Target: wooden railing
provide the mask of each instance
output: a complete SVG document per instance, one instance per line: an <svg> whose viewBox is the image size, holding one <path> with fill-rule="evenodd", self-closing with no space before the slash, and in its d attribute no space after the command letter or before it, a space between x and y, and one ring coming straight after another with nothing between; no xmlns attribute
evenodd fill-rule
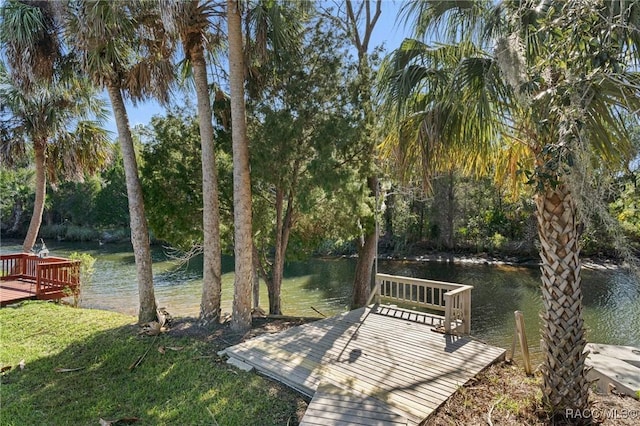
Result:
<svg viewBox="0 0 640 426"><path fill-rule="evenodd" d="M389 300L437 311L444 314L444 327L446 333L470 334L471 316L471 292L473 286L429 280L384 274L376 274L376 284L371 296L370 303L375 298Z"/></svg>
<svg viewBox="0 0 640 426"><path fill-rule="evenodd" d="M72 295L79 289L80 261L74 261L64 258L52 256L42 257L28 253L0 255L0 280L17 280L35 283L35 291L37 299L46 299L59 298L65 295Z"/></svg>

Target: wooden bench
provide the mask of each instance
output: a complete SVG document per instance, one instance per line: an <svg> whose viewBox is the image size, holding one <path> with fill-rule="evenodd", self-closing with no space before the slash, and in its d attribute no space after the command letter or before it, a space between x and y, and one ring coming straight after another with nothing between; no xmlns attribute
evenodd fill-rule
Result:
<svg viewBox="0 0 640 426"><path fill-rule="evenodd" d="M444 331L448 334L470 334L471 328L471 291L474 287L468 285L384 274L378 273L376 277L376 285L370 297L370 302L374 300L379 304L382 298L386 301L392 301L413 307L423 308L441 313L444 319Z"/></svg>

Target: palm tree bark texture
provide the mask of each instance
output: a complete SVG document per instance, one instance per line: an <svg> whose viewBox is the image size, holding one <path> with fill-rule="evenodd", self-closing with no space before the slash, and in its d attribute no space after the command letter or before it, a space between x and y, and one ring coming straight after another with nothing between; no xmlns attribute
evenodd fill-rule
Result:
<svg viewBox="0 0 640 426"><path fill-rule="evenodd" d="M23 245L23 251L28 252L34 247L41 224L44 210L46 191L46 154L47 142L45 137L41 141L34 141L34 150L36 178L36 187L33 214L31 218L30 223Z"/></svg>
<svg viewBox="0 0 640 426"><path fill-rule="evenodd" d="M584 369L586 355L583 350L586 343L582 309L581 270L579 240L576 221L576 207L570 191L565 185L560 185L554 189L548 187L545 192L535 196L538 230L540 241L540 255L542 262L542 296L544 307L542 314L543 324L542 336L544 360L542 371L543 377L543 397L547 406L553 407L558 415L564 415L564 410L587 407L588 387Z"/></svg>
<svg viewBox="0 0 640 426"><path fill-rule="evenodd" d="M204 233L203 274L203 286L200 311L200 318L203 323L216 322L220 318L221 294L221 255L219 223L219 206L218 187L214 141L214 131L212 123L212 116L203 48L201 42L189 52L193 65L193 71L197 97L198 113L202 152L203 200L203 229Z"/></svg>
<svg viewBox="0 0 640 426"><path fill-rule="evenodd" d="M244 53L242 37L242 21L239 1L233 0L227 0L228 37L229 41L229 72L231 100L233 169L234 241L235 268L234 294L231 325L231 329L236 332L246 332L251 326L251 290L253 282L253 267L252 252L253 244L251 188L250 180L249 157L246 122L246 111L244 95Z"/></svg>
<svg viewBox="0 0 640 426"><path fill-rule="evenodd" d="M154 293L152 270L152 263L150 250L148 226L146 220L141 184L138 175L138 170L133 141L130 130L126 110L120 89L117 85L109 84L107 88L115 118L124 166L130 218L131 238L135 258L140 306L138 316L138 320L141 324L155 320L157 316L157 306Z"/></svg>

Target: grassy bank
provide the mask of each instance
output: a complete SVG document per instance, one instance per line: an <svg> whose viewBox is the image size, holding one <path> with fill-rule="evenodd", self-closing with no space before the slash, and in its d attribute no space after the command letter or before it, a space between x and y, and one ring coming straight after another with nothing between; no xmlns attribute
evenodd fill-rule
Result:
<svg viewBox="0 0 640 426"><path fill-rule="evenodd" d="M176 321L171 330L156 337L141 335L133 317L111 312L73 308L42 302L28 302L16 308L0 308L0 366L3 370L0 386L0 425L98 425L101 419L122 422L104 424L169 425L218 425L222 426L267 425L297 425L307 403L294 393L254 373L246 373L230 367L217 357L217 351L242 339L223 325L213 330L204 330L188 320ZM502 363L487 369L460 389L430 417L426 424L463 426L493 424L556 425L543 408L539 375L527 377L519 366ZM620 413L620 417L600 419L603 426L636 426L640 410L640 401L627 397L590 393L593 413L605 414ZM264 332L278 332L296 322L256 320L248 337Z"/></svg>
<svg viewBox="0 0 640 426"><path fill-rule="evenodd" d="M112 312L71 308L50 303L30 302L17 307L0 309L0 367L12 369L3 372L0 390L1 401L0 424L5 425L97 425L101 420L140 419L135 423L142 425L184 424L233 425L278 425L297 424L297 412L305 403L294 394L253 373L244 373L227 366L216 355L219 346L210 334L168 333L153 337L138 334L135 318ZM131 368L143 356L140 365Z"/></svg>

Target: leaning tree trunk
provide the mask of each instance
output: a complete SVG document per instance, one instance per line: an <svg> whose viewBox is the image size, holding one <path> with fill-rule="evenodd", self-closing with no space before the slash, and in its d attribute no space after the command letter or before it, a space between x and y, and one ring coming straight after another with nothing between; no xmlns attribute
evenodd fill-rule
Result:
<svg viewBox="0 0 640 426"><path fill-rule="evenodd" d="M544 360L542 369L543 379L543 393L545 402L556 415L563 415L567 408L585 410L588 406L588 383L585 376L585 341L582 311L581 269L576 218L576 208L571 194L566 186L561 185L555 189L549 189L536 197L538 229L541 246L540 254L542 262L542 298L544 303L542 336Z"/></svg>
<svg viewBox="0 0 640 426"><path fill-rule="evenodd" d="M41 226L44 209L46 193L46 140L41 141L36 141L34 145L35 157L36 180L35 197L33 212L30 223L23 245L23 252L29 252L34 246Z"/></svg>
<svg viewBox="0 0 640 426"><path fill-rule="evenodd" d="M234 219L234 245L235 265L234 296L231 329L236 332L246 332L251 326L251 291L253 279L252 243L252 211L249 160L244 93L244 56L242 38L241 18L239 0L227 0L228 35L229 45L229 72L231 103L232 130L233 172Z"/></svg>
<svg viewBox="0 0 640 426"><path fill-rule="evenodd" d="M375 261L376 251L376 247L378 239L377 232L377 227L373 225L372 229L365 230L363 241L358 247L358 255L353 286L353 292L351 308L354 309L365 305L369 297L371 290L372 276L373 266ZM377 190L378 182L377 178L371 176L368 180L368 187L374 196Z"/></svg>
<svg viewBox="0 0 640 426"><path fill-rule="evenodd" d="M121 92L118 86L110 84L107 88L114 113L123 160L130 218L131 238L136 266L139 297L139 307L138 320L140 324L156 320L157 316L157 306L154 293L151 255L148 228L144 208L142 190L139 178L135 152L127 114Z"/></svg>
<svg viewBox="0 0 640 426"><path fill-rule="evenodd" d="M200 321L206 324L216 321L220 318L221 302L221 253L219 223L219 203L213 126L206 67L202 45L191 51L191 56L197 99L199 126L201 142L201 150L203 205L203 283L200 310Z"/></svg>

